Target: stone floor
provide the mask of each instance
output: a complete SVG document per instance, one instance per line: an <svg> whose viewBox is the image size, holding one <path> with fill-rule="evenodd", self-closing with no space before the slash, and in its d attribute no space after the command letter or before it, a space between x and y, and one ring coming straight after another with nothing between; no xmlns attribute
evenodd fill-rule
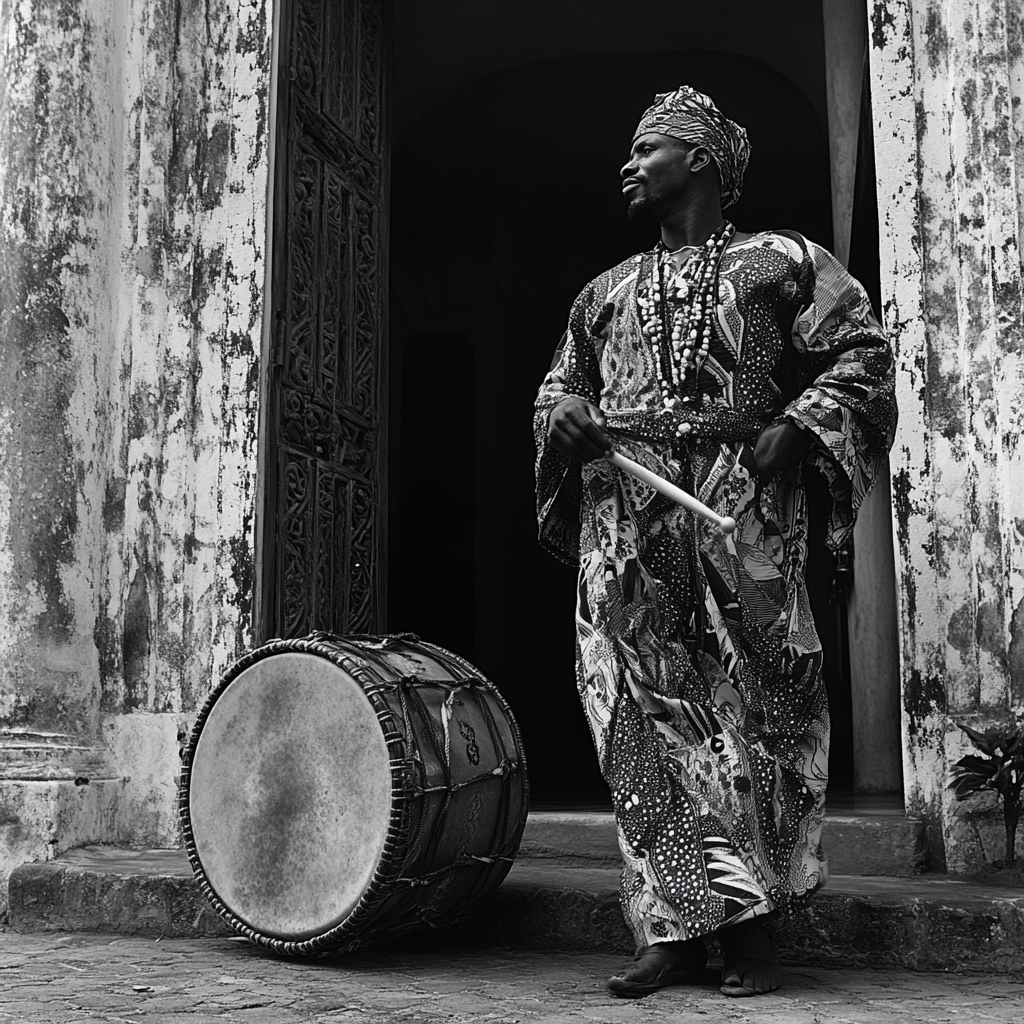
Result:
<svg viewBox="0 0 1024 1024"><path fill-rule="evenodd" d="M543 1024L750 1021L760 1024L894 1024L989 1022L1024 1024L1024 978L787 968L782 991L756 999L730 1000L718 994L713 973L704 986L668 988L640 1001L617 1000L605 993L602 981L624 963L621 957L606 953L476 950L432 937L353 954L300 961L274 959L241 938L167 939L52 933L23 935L0 932L0 1022L67 1024L74 1022L113 1022L117 1024L319 1024L324 1021L375 1024Z"/></svg>

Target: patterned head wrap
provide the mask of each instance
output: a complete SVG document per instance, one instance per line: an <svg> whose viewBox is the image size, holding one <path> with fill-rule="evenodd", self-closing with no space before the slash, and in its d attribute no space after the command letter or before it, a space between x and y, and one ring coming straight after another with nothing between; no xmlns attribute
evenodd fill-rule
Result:
<svg viewBox="0 0 1024 1024"><path fill-rule="evenodd" d="M722 114L709 97L684 84L674 92L656 95L654 104L644 113L634 134L634 139L649 132L661 134L707 148L715 160L720 173L722 204L723 209L735 203L741 194L743 177L750 154L750 147L745 130Z"/></svg>

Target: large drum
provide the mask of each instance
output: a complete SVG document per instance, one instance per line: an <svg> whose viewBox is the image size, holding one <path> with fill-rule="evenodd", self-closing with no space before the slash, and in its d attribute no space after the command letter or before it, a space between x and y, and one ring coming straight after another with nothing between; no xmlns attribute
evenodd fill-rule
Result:
<svg viewBox="0 0 1024 1024"><path fill-rule="evenodd" d="M528 783L519 729L499 692L463 659L411 635L342 637L318 633L302 639L272 641L243 657L225 674L200 711L182 766L178 805L186 849L198 881L213 906L238 932L280 953L304 955L327 950L348 950L413 929L451 923L502 882L517 851L527 815Z"/></svg>

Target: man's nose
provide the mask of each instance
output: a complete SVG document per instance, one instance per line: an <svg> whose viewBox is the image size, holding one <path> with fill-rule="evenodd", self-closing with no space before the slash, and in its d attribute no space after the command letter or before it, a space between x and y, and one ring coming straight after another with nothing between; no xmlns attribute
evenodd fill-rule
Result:
<svg viewBox="0 0 1024 1024"><path fill-rule="evenodd" d="M620 170L620 177L623 178L629 177L637 168L636 158L632 157L623 166Z"/></svg>

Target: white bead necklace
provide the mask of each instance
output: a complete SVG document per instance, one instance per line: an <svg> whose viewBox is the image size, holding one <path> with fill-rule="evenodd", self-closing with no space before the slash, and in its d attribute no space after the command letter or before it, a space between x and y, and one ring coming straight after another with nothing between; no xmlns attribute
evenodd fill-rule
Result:
<svg viewBox="0 0 1024 1024"><path fill-rule="evenodd" d="M736 229L726 222L700 246L683 246L671 252L660 250L654 256L649 289L646 295L637 294L643 333L650 343L659 381L660 392L665 409L672 407L689 375L696 377L697 366L709 355L713 318L716 309L718 274L724 252ZM695 255L663 284L664 270L671 256L687 248L696 249ZM662 318L663 298L671 290L677 303L672 314L668 340ZM682 423L678 429L679 436L690 431L690 423Z"/></svg>

